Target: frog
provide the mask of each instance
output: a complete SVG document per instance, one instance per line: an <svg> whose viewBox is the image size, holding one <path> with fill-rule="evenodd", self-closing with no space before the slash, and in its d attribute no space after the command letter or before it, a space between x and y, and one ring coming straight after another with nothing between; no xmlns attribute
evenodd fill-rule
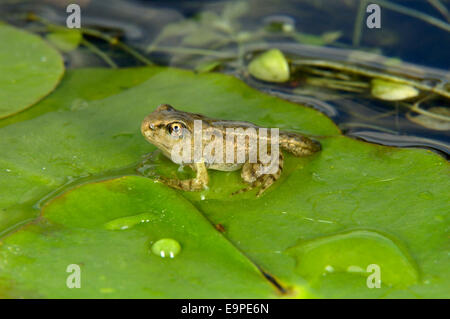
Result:
<svg viewBox="0 0 450 319"><path fill-rule="evenodd" d="M177 144L181 141L191 139L188 145L194 150L196 142L192 143L192 135L195 139L194 127L199 123L202 133L209 132L201 135L201 142L211 142L211 135L217 137L219 143L221 138L225 139L222 145L226 143L225 138L229 132L235 135L230 137L231 149L236 152L243 149L245 153L244 160L238 161L234 153L231 161L214 161L208 160L202 155L196 159L178 164L190 167L195 173L195 177L188 179L180 179L157 176L156 180L173 188L185 191L200 191L208 188L209 180L208 170L229 171L241 170L241 178L248 186L232 193L233 196L257 188L256 196L260 197L265 191L279 179L283 170L284 157L283 150L297 157L309 156L322 150L321 143L316 140L301 134L277 129L278 135L263 135L260 130L262 127L249 122L217 119L200 114L181 111L168 104L161 104L151 113L145 117L141 124L141 132L147 141L154 145L167 157L173 161L173 152ZM270 153L278 155L277 167L273 167L269 170L267 160L263 161L260 153L250 161L250 152L251 142L249 135L241 136L250 130L254 130L258 138L270 145L267 149ZM278 147L283 151L274 152ZM240 145L236 142L242 137ZM222 156L219 150L216 155ZM230 149L224 148L224 152Z"/></svg>

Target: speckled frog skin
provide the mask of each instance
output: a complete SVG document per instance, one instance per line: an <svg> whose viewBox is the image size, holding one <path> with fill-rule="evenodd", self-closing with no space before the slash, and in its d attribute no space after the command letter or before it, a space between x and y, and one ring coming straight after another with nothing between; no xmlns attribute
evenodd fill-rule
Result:
<svg viewBox="0 0 450 319"><path fill-rule="evenodd" d="M201 120L201 128L203 132L219 132L225 138L228 129L235 129L232 148L236 151L238 147L236 143L239 134L243 134L242 131L249 128L253 128L258 132L259 126L246 122L214 119L202 115L180 111L167 104L162 104L144 119L141 125L141 132L146 139L162 151L164 155L170 158L173 147L185 135L194 134L194 121ZM257 195L258 197L280 177L283 167L283 153L279 151L278 167L270 173L265 174L261 173L263 167L268 165L260 160L258 153L256 161L213 162L207 162L203 158L198 161L187 164L197 173L195 178L184 180L170 179L159 176L158 180L174 188L189 191L197 191L207 188L209 180L208 169L223 171L232 171L241 169L241 177L249 186L234 193L239 193L259 187ZM298 157L308 156L321 150L320 143L298 133L279 131L278 146L282 149ZM268 145L271 145L271 135L266 136L258 136L258 138L265 138ZM247 153L249 146L249 140L245 140L244 147ZM211 141L211 135L204 141L203 146ZM202 139L206 139L207 134L202 134Z"/></svg>

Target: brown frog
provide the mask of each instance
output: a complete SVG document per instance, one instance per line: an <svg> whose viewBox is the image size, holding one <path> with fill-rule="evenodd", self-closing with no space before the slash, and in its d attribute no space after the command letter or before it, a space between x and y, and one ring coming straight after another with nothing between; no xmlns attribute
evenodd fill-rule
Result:
<svg viewBox="0 0 450 319"><path fill-rule="evenodd" d="M263 134L262 128L251 123L247 122L214 119L202 115L180 111L167 104L162 104L144 119L141 125L141 132L147 140L161 150L165 156L170 157L175 163L174 156L180 148L181 143L185 143L187 154L195 154L187 159L178 163L190 166L196 173L196 177L192 179L182 180L159 177L159 181L175 188L187 191L197 191L207 188L209 180L207 169L211 169L223 171L231 171L242 169L241 177L249 186L234 193L240 193L260 186L257 196L259 196L280 177L283 167L283 152L275 152L280 148L298 157L307 156L322 150L320 143L297 133L281 131L272 131L268 134ZM268 153L264 160L261 152L255 154L256 145L266 145ZM268 155L271 159L270 164L267 159ZM239 152L244 155L239 157Z"/></svg>

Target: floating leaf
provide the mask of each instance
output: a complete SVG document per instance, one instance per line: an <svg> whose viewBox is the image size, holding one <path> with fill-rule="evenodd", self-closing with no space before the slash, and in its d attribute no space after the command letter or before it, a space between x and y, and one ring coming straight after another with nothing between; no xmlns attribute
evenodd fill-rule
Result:
<svg viewBox="0 0 450 319"><path fill-rule="evenodd" d="M38 223L28 225L13 235L5 238L0 248L0 268L1 278L6 284L0 285L0 296L11 298L109 298L120 297L141 298L181 298L188 296L199 298L225 298L253 296L262 298L275 297L275 289L263 276L254 265L229 242L186 200L176 192L146 178L132 176L83 186L52 201L43 210L43 216ZM155 217L150 222L133 226L124 230L105 230L102 225L118 218L128 218L143 211L149 212ZM66 285L67 277L71 274L66 272L67 267L74 264L81 268L81 289L69 289Z"/></svg>
<svg viewBox="0 0 450 319"><path fill-rule="evenodd" d="M114 297L286 297L449 297L450 279L447 245L449 170L448 162L433 152L420 149L400 149L371 144L341 136L332 122L321 113L253 90L237 79L223 74L211 73L200 74L171 68L152 67L143 69L115 70L80 70L68 72L68 77L54 93L35 107L19 115L24 121L11 122L0 128L0 147L3 151L0 162L0 227L5 232L0 243L0 293L6 297L50 296L55 297L101 297L107 293ZM141 137L139 127L142 119L162 103L169 103L181 110L204 114L215 118L251 121L265 127L276 127L318 136L323 148L313 156L298 158L286 154L283 175L258 199L253 191L234 196L230 194L243 187L239 172L210 171L210 189L200 192L181 192L144 177L109 178L133 174L141 164L154 173L173 177L192 173L179 171L177 165L156 153L146 162L143 157L156 149ZM67 264L79 264L86 281L82 281L82 289L65 289ZM380 265L381 271L381 289L367 288L367 263ZM271 275L286 290L277 292L262 276L259 269ZM157 247L158 257L151 249L161 238L178 241ZM107 95L108 77L118 77L111 93ZM120 85L136 78L134 86L120 90ZM42 199L51 201L40 212ZM165 255L172 253L175 258L161 258L161 250ZM309 250L306 260L297 258ZM340 254L347 257L351 264L340 258ZM14 232L12 226L24 225ZM220 233L211 225L220 225ZM96 90L103 93L94 99Z"/></svg>
<svg viewBox="0 0 450 319"><path fill-rule="evenodd" d="M301 240L298 245L289 248L287 252L296 259L296 270L301 275L311 281L319 281L323 275L332 275L332 273L359 273L365 280L370 274L366 269L371 265L377 265L383 273L382 283L391 286L399 286L405 288L410 285L416 284L419 277L419 272L413 260L410 256L406 248L402 247L398 243L383 235L373 231L361 230L356 230L348 232L335 234L330 236L319 237L311 240ZM340 253L330 254L331 251L339 252Z"/></svg>
<svg viewBox="0 0 450 319"><path fill-rule="evenodd" d="M406 99L414 97L418 95L419 91L415 88L411 86L399 83L392 82L379 79L373 79L371 82L372 87L371 90L371 94L375 97L384 100L393 101L397 101Z"/></svg>
<svg viewBox="0 0 450 319"><path fill-rule="evenodd" d="M448 196L450 189L448 181L450 172L448 162L433 152L419 149L400 149L370 144L344 137L321 138L323 150L309 159L286 156L282 177L257 200L254 191L236 196L229 195L244 186L238 174L212 171L210 175L211 180L208 191L198 193L188 192L182 193L189 199L215 224L221 224L226 230L224 234L254 261L273 276L296 296L300 296L307 290L320 297L376 298L402 295L413 298L450 296L449 261L447 254ZM381 289L368 289L366 268L372 264L381 267ZM162 158L152 163L161 175L174 177L177 166ZM304 261L301 247L315 248ZM334 271L327 271L328 266L333 267Z"/></svg>
<svg viewBox="0 0 450 319"><path fill-rule="evenodd" d="M248 67L248 70L251 75L258 79L270 82L285 82L289 79L290 73L289 69L289 65L286 59L281 51L277 49L272 49L255 57L250 63Z"/></svg>
<svg viewBox="0 0 450 319"><path fill-rule="evenodd" d="M0 232L20 221L34 216L36 211L23 209L22 204L31 202L30 206L52 190L80 176L104 173L138 164L141 156L153 149L142 136L139 129L141 120L159 104L169 103L180 108L207 114L220 118L237 119L258 122L262 124L297 128L305 132L327 135L339 132L332 121L316 111L260 94L233 77L212 73L197 75L187 71L154 67L115 70L99 69L69 71L58 90L34 107L14 117L0 121L0 137L0 147L3 151L0 161L0 189L8 189L8 192L0 192ZM250 99L246 105L248 112L242 112L237 118L236 111L244 95ZM234 92L225 101L222 96L230 90ZM197 97L188 102L186 96ZM212 109L211 105L219 106Z"/></svg>
<svg viewBox="0 0 450 319"><path fill-rule="evenodd" d="M82 40L82 34L79 29L57 29L46 36L49 42L56 46L55 47L64 52L69 52L75 50L80 44Z"/></svg>
<svg viewBox="0 0 450 319"><path fill-rule="evenodd" d="M64 72L63 60L59 53L39 37L37 36L7 25L0 25L0 41L3 45L0 46L0 118L6 117L21 111L29 107L51 92L59 82Z"/></svg>

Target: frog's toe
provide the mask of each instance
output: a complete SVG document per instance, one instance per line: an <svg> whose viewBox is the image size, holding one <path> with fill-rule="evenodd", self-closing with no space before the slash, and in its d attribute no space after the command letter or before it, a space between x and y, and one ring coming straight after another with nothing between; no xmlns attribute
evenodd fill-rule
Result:
<svg viewBox="0 0 450 319"><path fill-rule="evenodd" d="M258 191L256 195L256 197L260 197L262 194L267 188L265 188L261 187Z"/></svg>
<svg viewBox="0 0 450 319"><path fill-rule="evenodd" d="M159 176L156 175L151 177L155 183L161 183L167 185L169 184L168 178L167 178L160 176Z"/></svg>
<svg viewBox="0 0 450 319"><path fill-rule="evenodd" d="M231 196L235 195L250 191L256 187L256 186L252 184L252 185L249 186L236 191L230 194L233 195Z"/></svg>

